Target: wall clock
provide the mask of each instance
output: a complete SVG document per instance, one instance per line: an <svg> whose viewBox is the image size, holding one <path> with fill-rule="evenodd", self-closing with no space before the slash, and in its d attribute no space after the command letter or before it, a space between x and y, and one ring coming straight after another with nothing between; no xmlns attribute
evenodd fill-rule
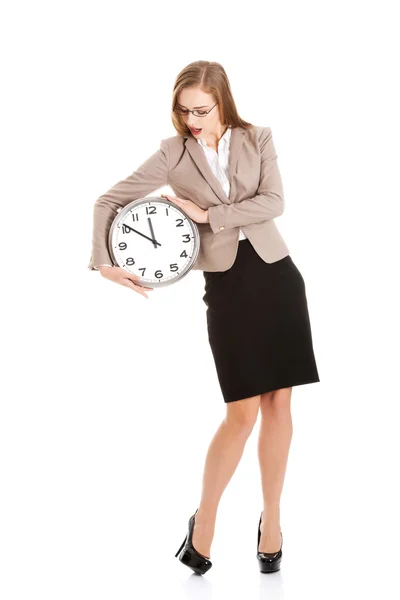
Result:
<svg viewBox="0 0 400 600"><path fill-rule="evenodd" d="M114 264L141 278L137 283L147 287L156 288L173 284L180 280L190 271L198 256L200 245L200 236L196 223L179 207L167 199L155 196L134 200L120 210L111 225L108 237L109 251Z"/></svg>

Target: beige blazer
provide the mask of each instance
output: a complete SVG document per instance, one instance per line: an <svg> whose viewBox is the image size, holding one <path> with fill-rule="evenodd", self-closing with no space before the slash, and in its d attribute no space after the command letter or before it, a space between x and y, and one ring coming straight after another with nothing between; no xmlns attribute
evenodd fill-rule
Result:
<svg viewBox="0 0 400 600"><path fill-rule="evenodd" d="M228 168L229 172L230 192L228 198L220 183L213 173L201 146L191 133L184 137L177 135L161 140L160 148L125 179L120 181L96 200L94 206L91 260L87 268L92 269L97 265L112 263L108 248L108 231L119 209L132 201L149 195L163 186L169 185L177 196L192 201L203 209L209 211L209 223L196 223L200 234L200 251L192 269L207 271L224 271L230 268L234 262L239 244L239 228L241 228L260 257L267 263L272 263L288 255L289 250L277 228L274 219L282 214L284 209L283 188L270 127L252 126L249 130L239 126L232 128Z"/></svg>

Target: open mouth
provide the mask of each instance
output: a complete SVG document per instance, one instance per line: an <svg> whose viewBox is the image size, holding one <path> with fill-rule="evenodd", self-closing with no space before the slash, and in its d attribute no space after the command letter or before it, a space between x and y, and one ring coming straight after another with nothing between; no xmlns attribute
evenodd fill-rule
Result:
<svg viewBox="0 0 400 600"><path fill-rule="evenodd" d="M197 134L199 134L202 130L202 128L197 129L193 128L190 128L192 132L192 133Z"/></svg>

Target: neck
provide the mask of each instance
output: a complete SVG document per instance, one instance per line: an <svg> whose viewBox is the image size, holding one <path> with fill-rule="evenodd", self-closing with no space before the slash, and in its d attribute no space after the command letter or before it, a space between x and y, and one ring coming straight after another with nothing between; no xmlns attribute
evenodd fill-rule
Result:
<svg viewBox="0 0 400 600"><path fill-rule="evenodd" d="M230 126L225 126L221 125L221 126L217 128L217 131L210 134L207 138L205 136L204 138L208 146L217 147L219 142L219 141L222 137L228 128Z"/></svg>

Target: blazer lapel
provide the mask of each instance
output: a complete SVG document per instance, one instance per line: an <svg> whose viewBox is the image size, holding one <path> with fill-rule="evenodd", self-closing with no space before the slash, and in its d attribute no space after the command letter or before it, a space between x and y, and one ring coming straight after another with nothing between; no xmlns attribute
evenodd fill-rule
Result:
<svg viewBox="0 0 400 600"><path fill-rule="evenodd" d="M220 201L226 204L229 204L233 201L227 197L221 184L213 172L209 164L203 149L196 139L188 133L185 145L189 153L202 175L216 194ZM230 186L230 197L232 197L232 179L235 172L239 156L242 146L244 138L245 128L239 126L232 128L230 144L228 167L228 178Z"/></svg>

